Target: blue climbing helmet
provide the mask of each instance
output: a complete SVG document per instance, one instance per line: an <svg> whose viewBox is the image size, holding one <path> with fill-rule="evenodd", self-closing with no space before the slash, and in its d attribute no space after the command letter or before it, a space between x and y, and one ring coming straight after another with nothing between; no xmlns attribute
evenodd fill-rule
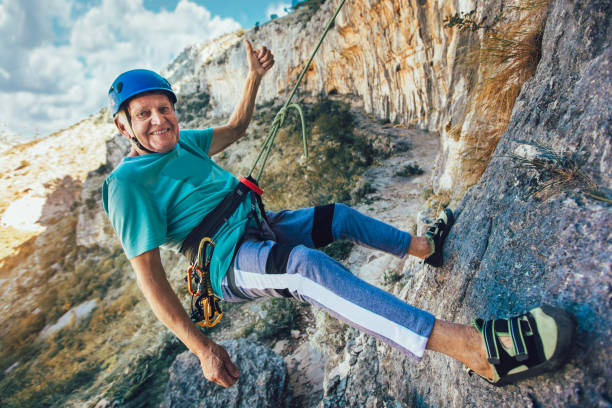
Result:
<svg viewBox="0 0 612 408"><path fill-rule="evenodd" d="M162 76L153 71L144 69L135 69L124 72L115 79L110 88L108 94L112 116L116 115L121 108L122 104L131 98L140 94L150 91L161 91L167 94L172 104L176 103L177 98L171 87L170 83Z"/></svg>

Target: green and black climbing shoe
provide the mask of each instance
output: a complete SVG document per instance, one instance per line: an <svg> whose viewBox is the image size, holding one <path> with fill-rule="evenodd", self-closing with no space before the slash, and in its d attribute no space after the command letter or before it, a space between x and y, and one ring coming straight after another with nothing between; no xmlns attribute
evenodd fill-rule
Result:
<svg viewBox="0 0 612 408"><path fill-rule="evenodd" d="M492 379L484 378L493 385L500 386L505 385L557 369L564 363L569 353L575 332L576 325L572 315L565 310L547 305L543 305L524 314L506 319L498 319L486 321L479 319L474 319L474 325L481 334L487 353L488 361L492 366L494 374ZM507 337L504 343L502 337Z"/></svg>
<svg viewBox="0 0 612 408"><path fill-rule="evenodd" d="M452 211L446 208L440 217L433 225L429 227L425 235L434 247L434 251L431 255L424 259L425 263L435 267L439 267L443 265L442 247L447 236L454 222L454 215Z"/></svg>

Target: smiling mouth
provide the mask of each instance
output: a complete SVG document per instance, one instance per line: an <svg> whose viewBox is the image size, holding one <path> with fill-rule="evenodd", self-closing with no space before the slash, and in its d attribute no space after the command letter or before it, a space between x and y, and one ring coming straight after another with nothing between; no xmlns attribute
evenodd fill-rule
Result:
<svg viewBox="0 0 612 408"><path fill-rule="evenodd" d="M170 130L171 129L167 128L162 130L152 132L149 134L154 135L161 135L170 131Z"/></svg>

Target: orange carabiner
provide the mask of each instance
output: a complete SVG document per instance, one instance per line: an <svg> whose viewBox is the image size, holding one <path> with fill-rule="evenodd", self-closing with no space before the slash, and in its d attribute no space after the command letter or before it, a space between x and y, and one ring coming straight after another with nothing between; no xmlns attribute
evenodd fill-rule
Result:
<svg viewBox="0 0 612 408"><path fill-rule="evenodd" d="M203 327L213 327L222 319L223 313L220 308L216 305L212 304L212 302L216 303L218 301L214 298L208 298L208 297L202 300L202 306L204 310L204 321L198 321L197 324Z"/></svg>
<svg viewBox="0 0 612 408"><path fill-rule="evenodd" d="M200 275L200 279L202 279L202 274L200 270L193 264L189 266L187 273L187 277L188 289L189 293L193 296L198 296L201 294L198 292L193 290L193 270L195 269L198 274Z"/></svg>

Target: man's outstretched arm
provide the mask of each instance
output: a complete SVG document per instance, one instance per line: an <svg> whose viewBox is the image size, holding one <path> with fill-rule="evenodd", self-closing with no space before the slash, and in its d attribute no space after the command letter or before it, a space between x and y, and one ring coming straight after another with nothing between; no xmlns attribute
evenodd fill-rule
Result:
<svg viewBox="0 0 612 408"><path fill-rule="evenodd" d="M249 41L245 39L246 52L249 63L249 71L242 96L234 112L225 126L218 127L213 129L213 134L209 152L210 156L220 152L244 135L251 120L255 104L255 101L260 84L263 77L274 64L274 58L272 53L264 46L254 51Z"/></svg>
<svg viewBox="0 0 612 408"><path fill-rule="evenodd" d="M158 247L131 259L130 262L137 276L137 283L158 319L182 341L188 349L194 353L200 360L204 376L209 380L225 387L233 385L239 378L238 368L232 363L225 349L206 337L192 322L183 308L180 301L168 282L161 260Z"/></svg>

